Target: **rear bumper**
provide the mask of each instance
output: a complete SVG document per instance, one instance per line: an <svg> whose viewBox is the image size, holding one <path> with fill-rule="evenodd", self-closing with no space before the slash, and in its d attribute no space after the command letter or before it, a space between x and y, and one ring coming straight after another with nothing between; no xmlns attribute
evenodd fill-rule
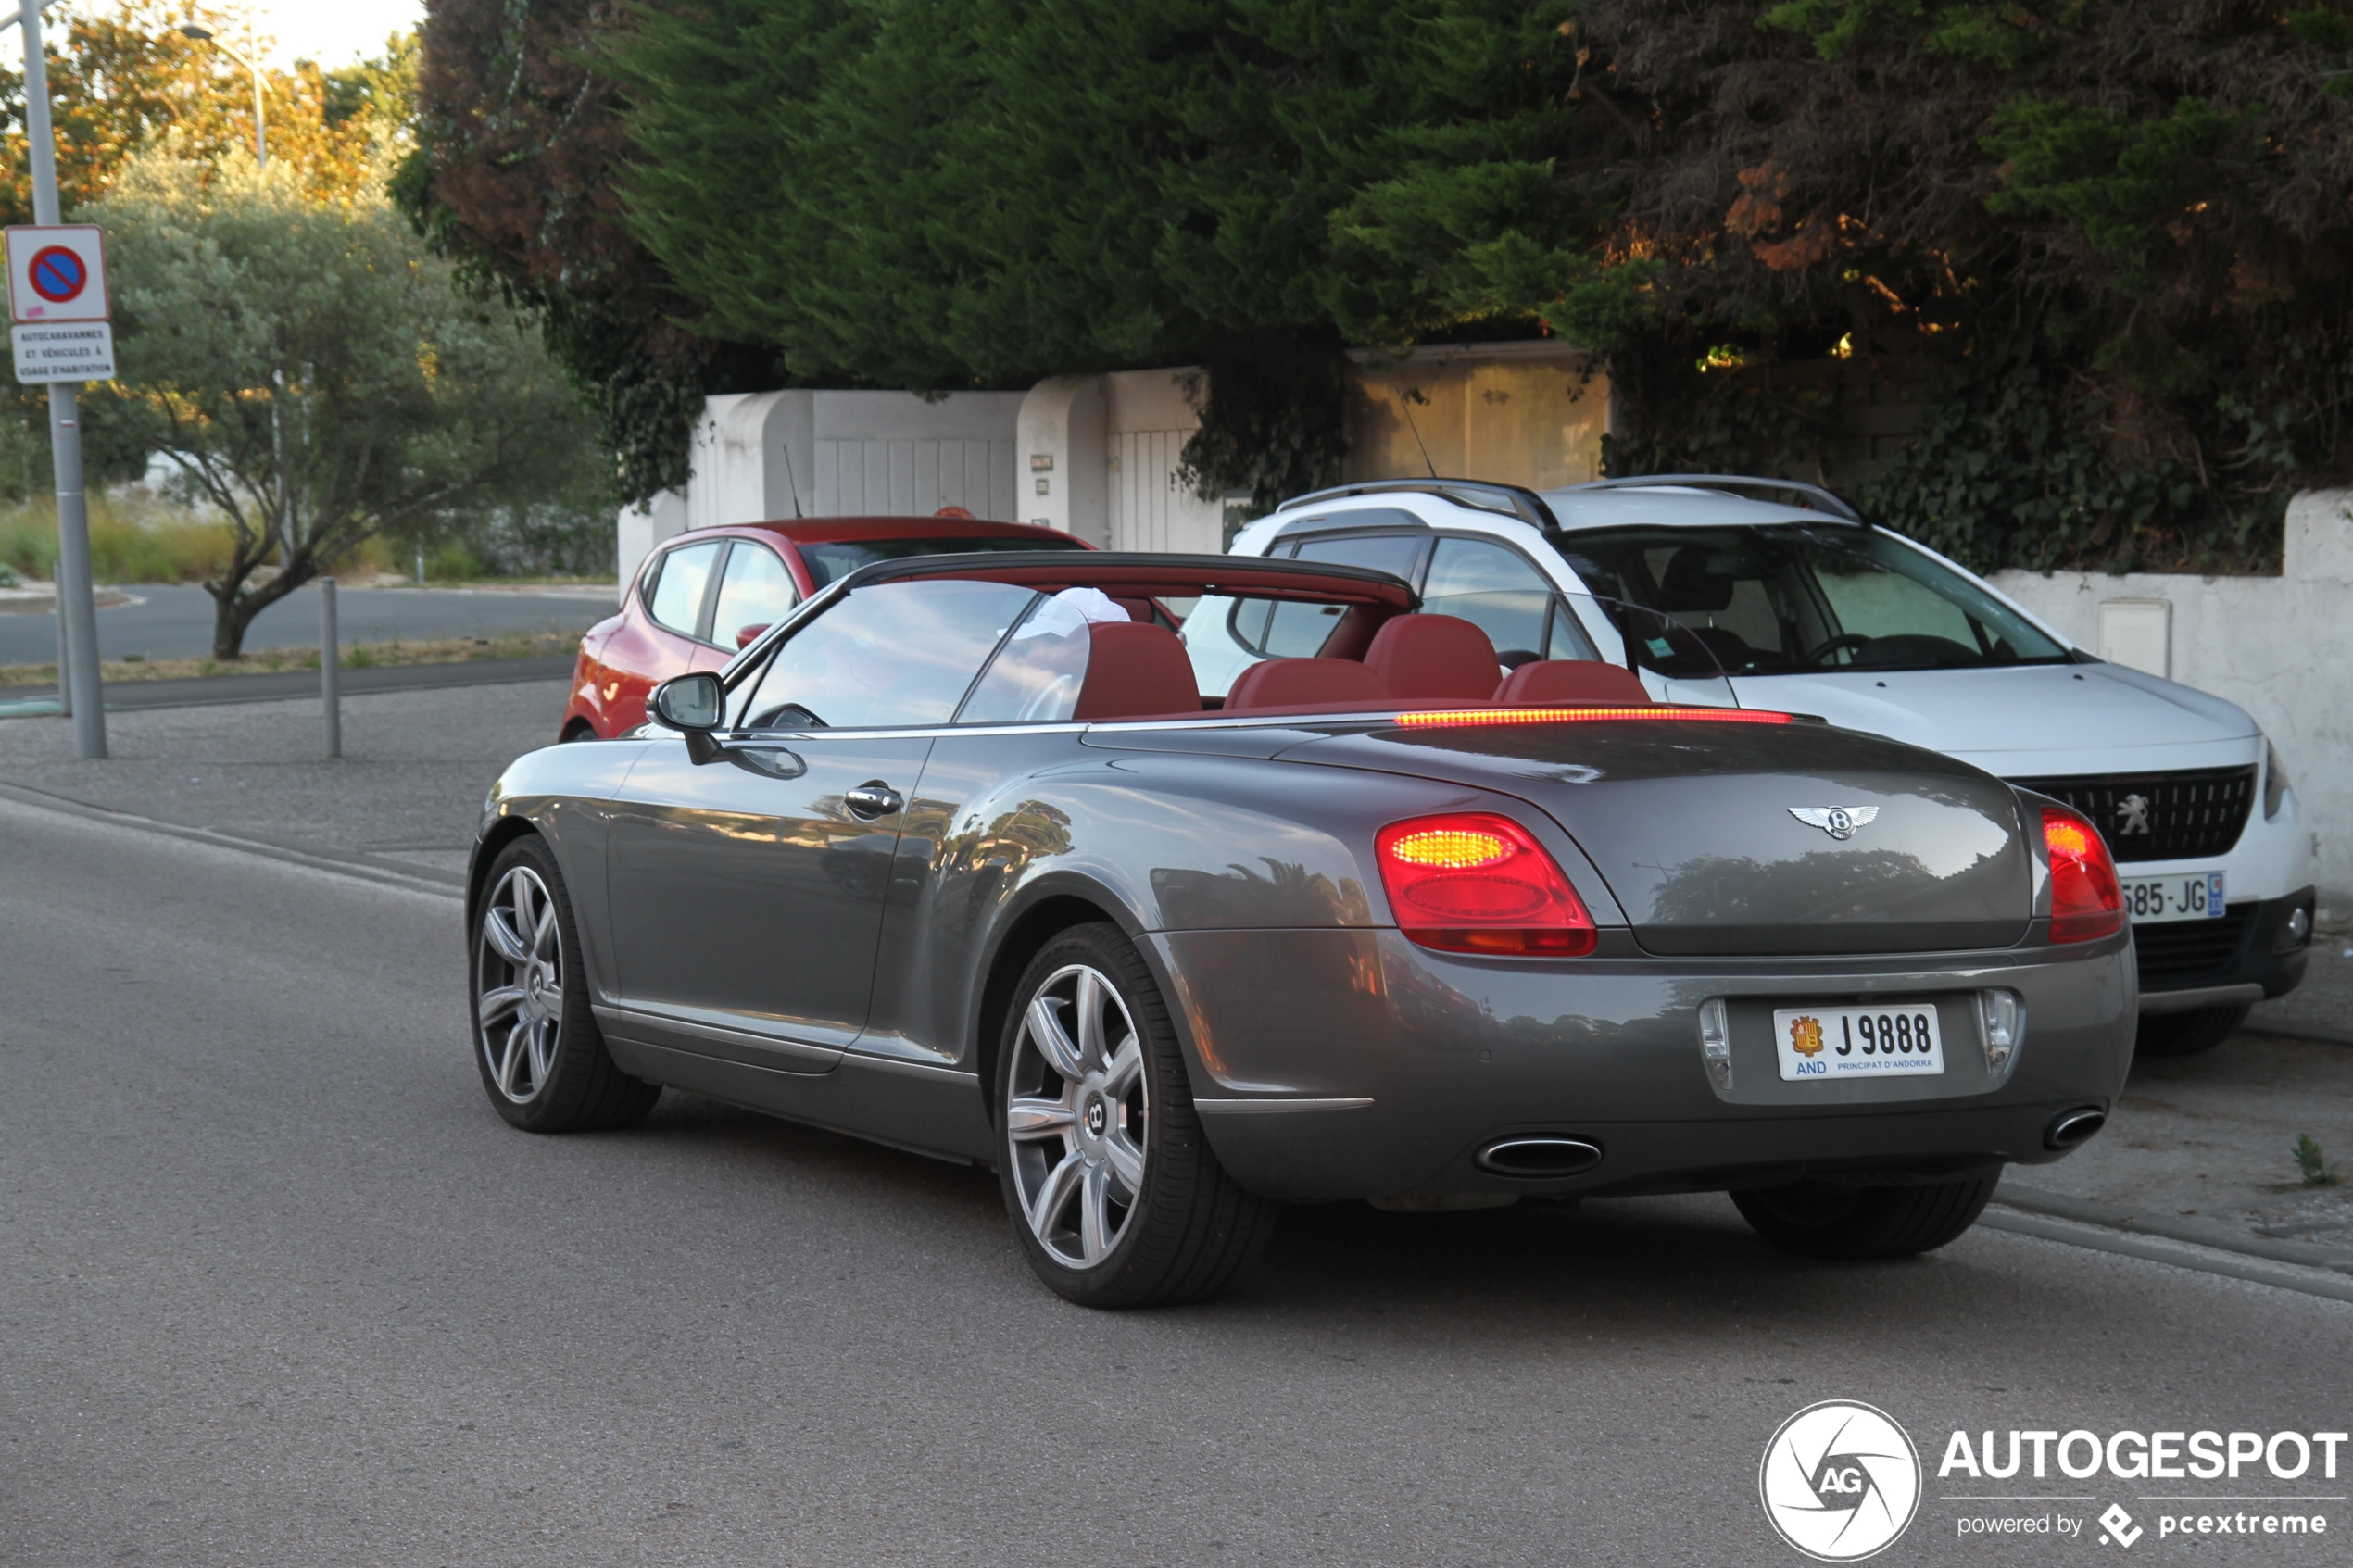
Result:
<svg viewBox="0 0 2353 1568"><path fill-rule="evenodd" d="M2229 905L2222 919L2204 922L2180 922L2137 928L2135 944L2144 1010L2153 1015L2207 1007L2237 1006L2285 995L2302 982L2309 959L2310 921L2316 905L2316 889L2307 886L2282 897ZM2288 923L2298 909L2305 912L2306 935L2300 941L2289 938Z"/></svg>
<svg viewBox="0 0 2353 1568"><path fill-rule="evenodd" d="M2129 1070L2136 1016L2130 949L2122 936L2079 950L1906 956L1862 960L1659 960L1625 951L1555 962L1458 959L1416 949L1390 929L1158 934L1145 938L1170 985L1193 1058L1195 1100L1220 1161L1252 1190L1288 1201L1476 1191L1557 1194L1722 1189L1841 1172L1891 1180L1929 1179L2061 1157L2045 1142L2054 1120L2074 1110L2108 1110ZM1941 1077L1833 1084L1780 1081L1769 1017L1775 1004L1932 997L1937 1000L1948 1069ZM1481 1169L1477 1156L1497 1140L1533 1135L1579 1139L1600 1149L1600 1160L1579 1174L1536 1178ZM1972 993L1994 985L2019 991L2027 1005L2026 1039L2006 1076L1988 1072ZM1699 1047L1698 1009L1714 997L1731 1009L1732 1089L1712 1087Z"/></svg>

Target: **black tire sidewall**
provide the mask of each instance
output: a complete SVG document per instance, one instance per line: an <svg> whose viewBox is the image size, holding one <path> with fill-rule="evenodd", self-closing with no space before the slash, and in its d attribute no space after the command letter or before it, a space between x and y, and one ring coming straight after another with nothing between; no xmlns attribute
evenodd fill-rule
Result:
<svg viewBox="0 0 2353 1568"><path fill-rule="evenodd" d="M1844 1261L1886 1261L1914 1256L1946 1245L1971 1227L1999 1182L1997 1174L1921 1185L1843 1187L1842 1184L1821 1184L1819 1211L1807 1214L1804 1183L1794 1189L1764 1189L1732 1194L1735 1205L1753 1229L1776 1248L1805 1257Z"/></svg>
<svg viewBox="0 0 2353 1568"><path fill-rule="evenodd" d="M1155 1220L1172 1201L1181 1207L1192 1195L1172 1189L1202 1178L1202 1164L1207 1158L1180 1045L1151 972L1124 934L1108 922L1071 928L1053 938L1030 960L1016 989L997 1055L990 1112L996 1127L999 1175L1010 1222L1032 1266L1055 1292L1084 1306L1134 1305L1154 1296L1159 1272L1139 1257L1154 1241ZM1051 1253L1034 1234L1022 1205L1005 1110L1027 1004L1049 976L1073 964L1085 964L1112 980L1142 1044L1150 1109L1143 1188L1118 1241L1103 1262L1085 1270L1071 1269Z"/></svg>
<svg viewBox="0 0 2353 1568"><path fill-rule="evenodd" d="M2142 1017L2136 1032L2135 1057L2158 1058L2196 1055L2216 1047L2242 1027L2251 1010L2247 1004Z"/></svg>

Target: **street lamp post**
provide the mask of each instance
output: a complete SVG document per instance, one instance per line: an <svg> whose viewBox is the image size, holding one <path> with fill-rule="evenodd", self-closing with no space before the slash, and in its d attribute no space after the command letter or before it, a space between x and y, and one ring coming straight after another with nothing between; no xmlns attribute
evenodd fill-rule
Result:
<svg viewBox="0 0 2353 1568"><path fill-rule="evenodd" d="M182 25L179 31L194 40L211 43L250 72L253 88L255 139L258 166L266 167L266 140L263 83L262 74L257 62L220 39L208 29L195 23Z"/></svg>

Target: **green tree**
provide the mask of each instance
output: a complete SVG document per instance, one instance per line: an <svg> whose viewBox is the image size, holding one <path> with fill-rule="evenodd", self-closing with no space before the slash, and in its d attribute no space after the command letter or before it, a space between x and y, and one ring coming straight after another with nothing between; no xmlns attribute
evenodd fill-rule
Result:
<svg viewBox="0 0 2353 1568"><path fill-rule="evenodd" d="M318 201L274 161L265 172L234 149L215 161L182 157L169 144L131 159L94 214L108 230L119 332L119 395L145 428L151 445L181 465L187 488L227 516L236 543L229 566L206 586L216 599L215 657L235 659L253 616L313 578L371 534L562 491L595 459L574 402L527 329L509 310L467 298L378 193Z"/></svg>

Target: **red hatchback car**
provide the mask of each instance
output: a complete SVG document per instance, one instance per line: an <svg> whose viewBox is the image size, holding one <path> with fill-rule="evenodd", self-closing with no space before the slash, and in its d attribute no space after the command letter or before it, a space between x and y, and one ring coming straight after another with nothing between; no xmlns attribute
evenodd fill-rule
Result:
<svg viewBox="0 0 2353 1568"><path fill-rule="evenodd" d="M618 614L593 626L583 638L560 738L565 741L616 737L646 721L646 701L654 685L681 672L722 668L744 644L803 599L850 571L874 561L933 554L1092 547L1059 530L943 514L921 518L836 518L725 525L695 530L663 542L644 560Z"/></svg>

